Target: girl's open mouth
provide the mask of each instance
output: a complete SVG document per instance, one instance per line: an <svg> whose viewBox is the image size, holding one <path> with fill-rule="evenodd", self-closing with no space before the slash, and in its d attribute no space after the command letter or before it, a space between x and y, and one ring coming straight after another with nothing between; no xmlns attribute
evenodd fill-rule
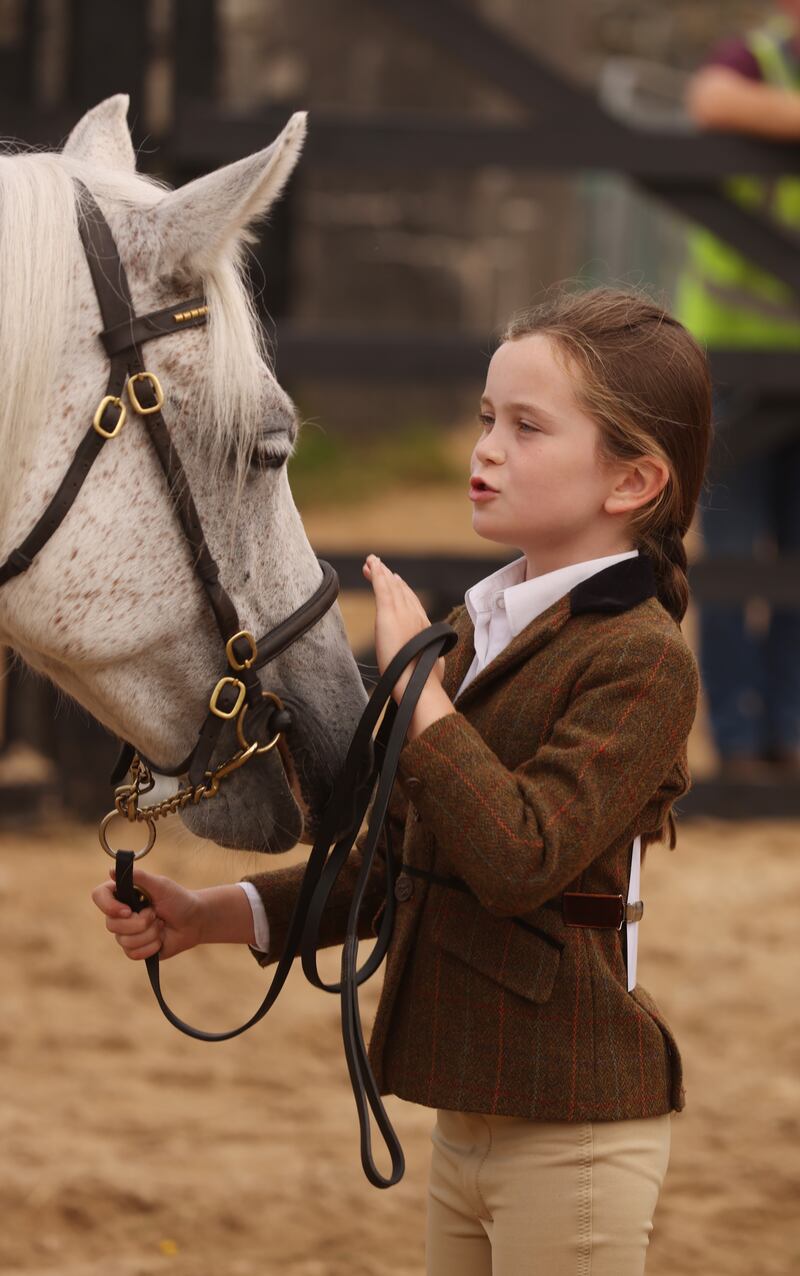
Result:
<svg viewBox="0 0 800 1276"><path fill-rule="evenodd" d="M479 502L489 499L500 494L479 479L472 478L470 484L469 497L472 501Z"/></svg>

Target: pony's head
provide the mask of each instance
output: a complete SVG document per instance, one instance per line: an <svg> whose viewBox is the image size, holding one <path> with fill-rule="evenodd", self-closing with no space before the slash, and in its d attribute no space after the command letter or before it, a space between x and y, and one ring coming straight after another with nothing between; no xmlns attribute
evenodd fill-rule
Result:
<svg viewBox="0 0 800 1276"><path fill-rule="evenodd" d="M209 307L208 324L147 342L144 361L166 391L163 409L223 582L248 630L261 636L287 617L315 592L322 576L291 495L286 470L299 430L294 405L276 380L244 275L245 251L255 226L278 197L301 154L306 114L297 112L271 146L175 190L138 173L126 119L128 98L120 94L99 104L76 125L60 153L6 148L0 156L0 358L6 381L0 404L0 561L22 540L52 497L105 392L109 362L98 336L103 324L78 229L81 184L93 194L113 233L137 314L145 314L203 294ZM104 445L66 518L27 571L0 590L0 638L92 712L106 726L167 768L188 754L208 709L209 689L226 669L220 639L142 420L131 413L119 435ZM283 699L294 719L281 745L229 776L215 800L188 807L183 816L192 829L225 845L277 852L312 837L366 697L337 606L261 672L261 685ZM225 727L215 761L236 751L232 728Z"/></svg>

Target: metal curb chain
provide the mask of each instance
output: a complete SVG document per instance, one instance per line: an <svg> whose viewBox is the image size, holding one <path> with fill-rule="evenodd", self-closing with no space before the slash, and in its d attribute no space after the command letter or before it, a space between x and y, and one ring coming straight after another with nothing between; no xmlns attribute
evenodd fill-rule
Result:
<svg viewBox="0 0 800 1276"><path fill-rule="evenodd" d="M276 745L281 733L277 732L267 744L261 745L257 739L249 744L244 736L243 723L248 705L241 701L236 716L236 732L241 748L227 760L213 770L205 773L204 781L196 785L180 788L168 798L148 806L139 806L140 797L152 790L155 783L153 772L135 753L130 766L130 781L115 788L113 809L102 819L99 829L99 840L104 851L113 857L117 854L108 842L106 830L112 818L119 816L132 823L146 823L150 832L148 844L136 857L140 858L149 852L155 841L155 821L177 813L191 803L198 804L201 800L214 798L218 794L221 781L246 763L257 754L265 753ZM280 699L272 692L262 691L262 697L272 699L280 711L284 708ZM212 697L212 704L219 688L219 683Z"/></svg>

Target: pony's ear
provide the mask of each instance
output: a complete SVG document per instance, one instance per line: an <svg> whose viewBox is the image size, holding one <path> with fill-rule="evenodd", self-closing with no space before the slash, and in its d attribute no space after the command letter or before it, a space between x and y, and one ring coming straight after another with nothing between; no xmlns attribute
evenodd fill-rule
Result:
<svg viewBox="0 0 800 1276"><path fill-rule="evenodd" d="M158 240L158 275L201 275L235 239L249 239L248 231L252 224L265 215L282 191L299 158L306 132L306 112L295 112L276 140L269 147L190 182L167 195L146 213L156 229Z"/></svg>
<svg viewBox="0 0 800 1276"><path fill-rule="evenodd" d="M136 159L127 123L127 114L130 100L128 94L118 94L104 100L87 112L71 131L63 147L63 153L99 166L122 169L132 172L136 171Z"/></svg>

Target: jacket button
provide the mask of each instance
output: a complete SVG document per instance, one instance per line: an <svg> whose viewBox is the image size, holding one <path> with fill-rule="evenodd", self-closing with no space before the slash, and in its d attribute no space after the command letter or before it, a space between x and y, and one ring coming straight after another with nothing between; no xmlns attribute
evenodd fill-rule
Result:
<svg viewBox="0 0 800 1276"><path fill-rule="evenodd" d="M411 877L407 874L401 874L395 882L394 893L396 900L403 902L411 898L414 892L414 883Z"/></svg>

